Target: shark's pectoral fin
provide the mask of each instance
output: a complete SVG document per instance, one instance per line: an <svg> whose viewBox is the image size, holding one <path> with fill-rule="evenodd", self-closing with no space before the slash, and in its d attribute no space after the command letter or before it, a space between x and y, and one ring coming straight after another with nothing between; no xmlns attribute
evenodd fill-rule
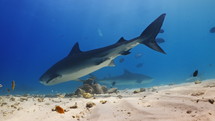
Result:
<svg viewBox="0 0 215 121"><path fill-rule="evenodd" d="M75 81L85 81L83 80L82 80L78 78L78 79L73 80Z"/></svg>
<svg viewBox="0 0 215 121"><path fill-rule="evenodd" d="M95 60L95 65L99 65L108 60L110 58L102 58L104 59L100 59L96 61Z"/></svg>
<svg viewBox="0 0 215 121"><path fill-rule="evenodd" d="M110 61L110 59L111 58L106 58L98 60L97 60L95 64L95 65L99 65L105 62L106 61ZM111 60L111 62L107 65L113 67L115 66L114 60Z"/></svg>
<svg viewBox="0 0 215 121"><path fill-rule="evenodd" d="M114 62L114 60L112 60L109 64L108 66L114 67L115 66L116 66Z"/></svg>

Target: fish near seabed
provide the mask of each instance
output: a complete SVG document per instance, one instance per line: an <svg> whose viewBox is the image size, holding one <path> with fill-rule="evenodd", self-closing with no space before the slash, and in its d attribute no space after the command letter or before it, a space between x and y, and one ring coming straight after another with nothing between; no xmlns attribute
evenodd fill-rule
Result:
<svg viewBox="0 0 215 121"><path fill-rule="evenodd" d="M100 69L104 67L112 66L116 66L115 65L113 60L117 57L123 55L127 55L131 53L130 50L136 46L140 44L143 44L152 49L161 53L166 54L160 46L156 43L155 39L160 30L161 27L165 18L166 14L162 14L155 20L142 32L140 36L137 37L130 40L126 40L122 37L115 43L111 45L105 47L87 51L81 51L78 43L75 44L72 49L70 53L64 58L55 64L46 71L40 78L40 82L45 85L52 85L73 80L81 80L78 78L80 78Z"/></svg>
<svg viewBox="0 0 215 121"><path fill-rule="evenodd" d="M11 84L11 87L13 91L15 88L15 81L13 80Z"/></svg>
<svg viewBox="0 0 215 121"><path fill-rule="evenodd" d="M193 73L193 77L197 77L198 75L198 70L195 70Z"/></svg>
<svg viewBox="0 0 215 121"><path fill-rule="evenodd" d="M210 29L210 33L215 33L215 27L213 27Z"/></svg>

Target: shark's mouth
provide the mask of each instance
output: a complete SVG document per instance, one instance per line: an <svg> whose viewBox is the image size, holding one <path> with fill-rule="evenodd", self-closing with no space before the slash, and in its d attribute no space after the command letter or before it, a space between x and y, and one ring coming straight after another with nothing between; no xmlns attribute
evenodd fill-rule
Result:
<svg viewBox="0 0 215 121"><path fill-rule="evenodd" d="M46 84L50 83L53 79L54 78L50 78L47 82L46 80Z"/></svg>
<svg viewBox="0 0 215 121"><path fill-rule="evenodd" d="M61 75L57 74L53 74L49 76L51 77L46 81L44 82L42 81L43 84L47 84L51 83L57 79L58 78L63 77Z"/></svg>

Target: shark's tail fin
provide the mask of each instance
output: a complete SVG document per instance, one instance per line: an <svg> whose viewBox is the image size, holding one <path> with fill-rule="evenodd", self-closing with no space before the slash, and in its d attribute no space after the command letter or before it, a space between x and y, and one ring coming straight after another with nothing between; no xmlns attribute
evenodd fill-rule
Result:
<svg viewBox="0 0 215 121"><path fill-rule="evenodd" d="M166 54L162 48L156 43L155 39L160 30L164 20L166 14L163 14L161 15L155 20L143 31L139 37L139 39L143 40L139 42L142 44L144 44L150 48L156 51Z"/></svg>

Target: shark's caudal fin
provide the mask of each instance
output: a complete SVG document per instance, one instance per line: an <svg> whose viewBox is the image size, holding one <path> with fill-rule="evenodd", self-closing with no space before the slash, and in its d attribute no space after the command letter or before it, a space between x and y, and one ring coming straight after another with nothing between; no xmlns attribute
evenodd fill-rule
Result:
<svg viewBox="0 0 215 121"><path fill-rule="evenodd" d="M144 44L150 48L156 51L166 54L162 48L156 43L155 39L160 30L164 20L166 14L163 14L161 15L148 26L142 33L139 37L139 39L140 39L144 40L140 42L140 43Z"/></svg>

